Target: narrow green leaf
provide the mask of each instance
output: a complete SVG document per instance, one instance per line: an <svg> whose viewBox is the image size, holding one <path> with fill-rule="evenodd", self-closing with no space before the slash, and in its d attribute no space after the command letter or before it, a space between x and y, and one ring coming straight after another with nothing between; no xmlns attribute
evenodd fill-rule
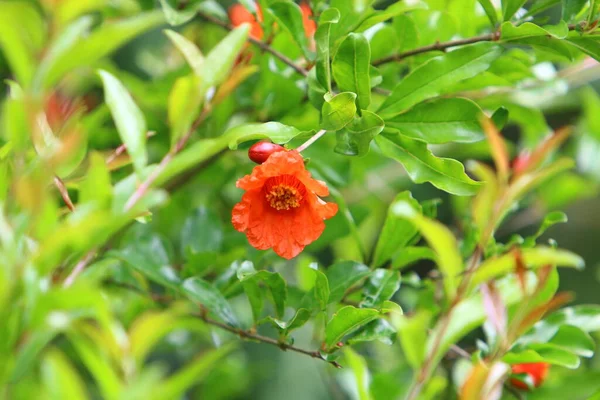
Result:
<svg viewBox="0 0 600 400"><path fill-rule="evenodd" d="M355 335L354 335L346 342L350 345L363 342L371 342L377 340L388 345L393 345L393 338L397 333L396 329L385 319L378 319L368 324Z"/></svg>
<svg viewBox="0 0 600 400"><path fill-rule="evenodd" d="M327 324L326 330L325 347L330 350L345 336L377 318L379 314L378 310L363 308L356 308L352 306L345 306L336 312L332 317Z"/></svg>
<svg viewBox="0 0 600 400"><path fill-rule="evenodd" d="M562 3L562 20L567 22L571 22L575 19L586 4L588 0L564 0Z"/></svg>
<svg viewBox="0 0 600 400"><path fill-rule="evenodd" d="M574 369L580 365L580 360L578 356L569 351L553 345L540 343L531 345L530 348L522 352L510 352L501 359L506 363L513 364L530 363L545 362L550 364L559 365L567 368Z"/></svg>
<svg viewBox="0 0 600 400"><path fill-rule="evenodd" d="M279 1L270 4L268 10L282 28L286 30L291 36L294 42L303 52L306 58L312 59L313 55L308 46L308 41L304 29L302 12L299 6L293 2Z"/></svg>
<svg viewBox="0 0 600 400"><path fill-rule="evenodd" d="M404 315L396 316L393 320L395 328L396 327L404 355L413 370L418 370L424 362L425 356L425 348L428 335L426 332L428 332L431 320L431 315L425 311L419 311L410 316Z"/></svg>
<svg viewBox="0 0 600 400"><path fill-rule="evenodd" d="M98 72L104 84L105 96L105 100L109 108L121 139L126 146L135 169L139 177L142 178L144 168L147 162L146 143L146 134L147 130L144 116L136 104L127 90L118 79L107 71L99 70Z"/></svg>
<svg viewBox="0 0 600 400"><path fill-rule="evenodd" d="M326 93L325 98L325 102L322 109L322 117L321 128L323 129L335 131L341 129L353 121L355 115L357 110L355 101L356 99L356 94L351 92L342 92L332 97Z"/></svg>
<svg viewBox="0 0 600 400"><path fill-rule="evenodd" d="M523 261L528 268L540 268L546 265L552 265L568 267L579 269L584 268L584 260L579 256L569 251L541 246L529 249L523 249L521 252ZM508 253L503 255L491 258L486 260L480 265L471 278L471 287L475 287L480 284L491 280L499 276L507 274L515 270L515 257L513 253Z"/></svg>
<svg viewBox="0 0 600 400"><path fill-rule="evenodd" d="M248 37L250 26L249 24L244 24L234 29L222 40L206 55L200 77L205 88L217 86L224 82L234 64Z"/></svg>
<svg viewBox="0 0 600 400"><path fill-rule="evenodd" d="M345 358L353 373L356 384L356 390L359 400L373 400L369 390L369 371L365 359L349 347L345 347L344 352Z"/></svg>
<svg viewBox="0 0 600 400"><path fill-rule="evenodd" d="M501 3L502 4L503 20L506 21L510 20L517 11L525 4L526 0L502 0Z"/></svg>
<svg viewBox="0 0 600 400"><path fill-rule="evenodd" d="M254 296L256 289L260 289L259 284L263 284L270 290L277 315L279 318L283 317L285 310L285 306L287 298L287 286L285 281L279 273L264 270L256 271L252 267L238 270L238 278L242 283L245 290L247 286L252 286L249 296L250 298L250 294ZM255 314L258 316L261 310L260 310Z"/></svg>
<svg viewBox="0 0 600 400"><path fill-rule="evenodd" d="M315 275L315 280L313 288L313 295L319 307L318 309L321 311L325 310L329 301L330 293L330 289L327 277L324 273L316 269L312 269Z"/></svg>
<svg viewBox="0 0 600 400"><path fill-rule="evenodd" d="M414 247L410 246L402 249L397 254L393 259L391 263L391 268L396 269L402 269L420 260L430 260L435 261L436 257L435 253L429 248L425 247Z"/></svg>
<svg viewBox="0 0 600 400"><path fill-rule="evenodd" d="M464 270L463 262L456 239L452 233L442 224L434 220L426 218L420 214L406 202L399 202L394 205L392 212L396 215L406 218L416 226L432 248L436 254L436 261L441 272L444 277L444 288L449 299L453 299L456 293L457 285L457 277Z"/></svg>
<svg viewBox="0 0 600 400"><path fill-rule="evenodd" d="M489 20L492 27L495 27L498 21L498 14L494 5L491 1L492 0L478 0L479 4L481 5L485 12Z"/></svg>
<svg viewBox="0 0 600 400"><path fill-rule="evenodd" d="M410 192L406 191L398 194L388 208L387 215L376 245L373 260L373 266L378 267L393 258L394 254L403 252L403 248L409 244L414 238L418 232L417 228L410 222L394 213L393 209L396 204L400 202L406 202L417 211L421 213L421 206L412 196Z"/></svg>
<svg viewBox="0 0 600 400"><path fill-rule="evenodd" d="M78 67L92 66L96 62L114 51L139 34L163 23L164 19L163 13L159 10L140 14L130 18L105 23L86 36L80 35L79 40L73 42L69 41L62 49L48 69L44 83L44 87L51 87L67 73Z"/></svg>
<svg viewBox="0 0 600 400"><path fill-rule="evenodd" d="M568 26L565 21L561 21L556 25L552 25L540 26L530 22L526 22L517 26L510 22L503 23L501 27L501 40L506 41L513 41L532 37L543 36L550 36L558 39L562 39L566 38L569 32Z"/></svg>
<svg viewBox="0 0 600 400"><path fill-rule="evenodd" d="M79 399L83 400L89 398L83 381L76 369L65 355L59 351L54 349L45 353L44 357L41 363L41 372L42 380L47 391L48 398L57 399Z"/></svg>
<svg viewBox="0 0 600 400"><path fill-rule="evenodd" d="M438 158L431 153L424 142L418 141L404 137L401 135L390 135L383 133L375 138L384 155L396 160L402 164L406 170L410 178L416 183L429 182L436 187L449 193L461 196L467 196L475 194L478 191L480 184L472 179L465 173L463 164L455 160L444 158Z"/></svg>
<svg viewBox="0 0 600 400"><path fill-rule="evenodd" d="M178 78L175 82L169 94L167 106L168 114L168 119L171 130L171 146L174 146L190 129L194 121L200 113L205 93L205 89L197 75L188 75Z"/></svg>
<svg viewBox="0 0 600 400"><path fill-rule="evenodd" d="M385 122L386 130L390 129L398 132L404 136L432 144L439 144L451 142L468 143L483 140L485 136L481 128L480 119L483 114L479 106L470 100L458 98L442 99L420 104L408 111L390 119Z"/></svg>
<svg viewBox="0 0 600 400"><path fill-rule="evenodd" d="M330 33L331 24L337 23L340 18L340 13L338 9L334 8L329 8L322 13L319 19L319 25L315 33L315 41L317 49L316 68L316 77L318 81L327 91L331 91L331 79L330 62L331 56Z"/></svg>
<svg viewBox="0 0 600 400"><path fill-rule="evenodd" d="M79 203L89 203L93 202L102 208L109 208L112 198L112 188L110 174L107 167L105 159L100 153L92 152L89 158L89 168L79 188Z"/></svg>
<svg viewBox="0 0 600 400"><path fill-rule="evenodd" d="M192 4L186 8L181 10L173 8L170 4L168 0L159 0L166 20L168 24L172 26L176 26L181 25L189 21L194 18L202 3L200 2Z"/></svg>
<svg viewBox="0 0 600 400"><path fill-rule="evenodd" d="M443 94L459 81L472 77L488 69L492 61L500 55L500 48L494 43L479 43L463 47L432 59L414 70L395 87L392 93L384 102L379 109L378 113L385 121L420 102Z"/></svg>
<svg viewBox="0 0 600 400"><path fill-rule="evenodd" d="M332 63L332 70L333 76L337 84L341 91L353 92L357 94L358 110L367 109L371 100L370 77L370 49L369 42L362 34L350 33L342 42L338 48Z"/></svg>
<svg viewBox="0 0 600 400"><path fill-rule="evenodd" d="M559 327L558 331L552 338L549 343L571 352L581 357L585 357L589 358L594 355L595 343L592 337L586 332L577 327L569 325L564 325Z"/></svg>
<svg viewBox="0 0 600 400"><path fill-rule="evenodd" d="M353 120L342 129L336 132L336 144L334 151L341 154L353 156L364 156L369 150L371 141L384 129L384 123L382 119L374 113L366 110L362 110L362 116L355 116Z"/></svg>
<svg viewBox="0 0 600 400"><path fill-rule="evenodd" d="M566 42L572 45L579 50L588 55L596 60L600 60L600 36L584 36L580 37L574 36L566 39Z"/></svg>
<svg viewBox="0 0 600 400"><path fill-rule="evenodd" d="M223 321L232 326L238 326L237 318L228 302L218 289L208 282L196 277L185 279L181 287L183 292L187 297L203 306Z"/></svg>
<svg viewBox="0 0 600 400"><path fill-rule="evenodd" d="M180 51L194 72L198 77L202 77L204 62L204 57L196 45L183 36L176 32L171 30L165 30L164 32L171 41Z"/></svg>

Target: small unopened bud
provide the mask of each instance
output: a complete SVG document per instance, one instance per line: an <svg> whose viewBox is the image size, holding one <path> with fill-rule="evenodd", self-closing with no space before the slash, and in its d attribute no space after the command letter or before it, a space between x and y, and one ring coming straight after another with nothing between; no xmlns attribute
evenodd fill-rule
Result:
<svg viewBox="0 0 600 400"><path fill-rule="evenodd" d="M263 164L269 157L273 153L286 150L282 146L269 142L259 142L250 147L248 151L249 159L258 164Z"/></svg>

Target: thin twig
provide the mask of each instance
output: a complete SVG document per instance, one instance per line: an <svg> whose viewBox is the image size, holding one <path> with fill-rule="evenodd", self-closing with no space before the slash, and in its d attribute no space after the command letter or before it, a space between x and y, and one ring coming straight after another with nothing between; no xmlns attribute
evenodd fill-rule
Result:
<svg viewBox="0 0 600 400"><path fill-rule="evenodd" d="M497 40L500 36L495 33L488 34L472 37L473 38L462 39L444 42L437 42L431 45L421 47L406 51L401 53L388 56L378 59L372 62L372 66L377 66L391 62L395 62L403 60L405 58L419 54L426 53L432 51L443 51L449 48L480 42Z"/></svg>
<svg viewBox="0 0 600 400"><path fill-rule="evenodd" d="M314 135L304 143L297 148L296 147L296 151L301 152L307 148L315 142L324 135L327 131L328 130L320 130Z"/></svg>
<svg viewBox="0 0 600 400"><path fill-rule="evenodd" d="M71 212L75 211L75 207L69 196L68 191L64 183L58 176L54 176L54 183L61 195L66 205L69 209Z"/></svg>
<svg viewBox="0 0 600 400"><path fill-rule="evenodd" d="M120 146L116 148L110 156L106 158L105 163L109 164L115 160L118 156L124 153L127 149L126 144L121 144ZM146 134L146 138L149 138L155 135L157 133L154 131L148 131Z"/></svg>
<svg viewBox="0 0 600 400"><path fill-rule="evenodd" d="M146 179L136 190L127 201L125 205L125 211L130 211L146 193L157 178L165 169L172 160L175 155L183 149L193 133L204 120L210 112L210 107L206 107L194 122L188 131L162 159L159 164L155 167Z"/></svg>
<svg viewBox="0 0 600 400"><path fill-rule="evenodd" d="M77 264L66 278L63 283L63 287L66 288L70 287L78 276L84 269L93 259L96 253L96 249L93 249L85 255Z"/></svg>
<svg viewBox="0 0 600 400"><path fill-rule="evenodd" d="M332 360L328 360L317 350L308 350L300 348L284 342L281 342L272 338L241 329L232 327L224 323L212 319L207 316L206 313L196 315L208 324L230 332L240 336L240 338L252 340L276 346L285 351L288 350L309 356L316 359L321 360L330 364L337 368L343 368L340 364Z"/></svg>
<svg viewBox="0 0 600 400"><path fill-rule="evenodd" d="M247 41L258 47L264 51L268 52L292 68L298 73L304 76L304 77L308 76L308 71L295 63L295 62L283 54L276 50L266 43L260 40L255 39L251 37L248 37ZM198 12L198 15L202 18L214 24L222 27L228 30L232 30L234 28L226 23L210 15Z"/></svg>

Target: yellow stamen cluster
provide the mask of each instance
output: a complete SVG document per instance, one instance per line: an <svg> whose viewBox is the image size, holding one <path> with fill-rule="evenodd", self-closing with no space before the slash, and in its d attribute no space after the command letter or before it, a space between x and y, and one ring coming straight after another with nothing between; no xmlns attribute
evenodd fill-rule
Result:
<svg viewBox="0 0 600 400"><path fill-rule="evenodd" d="M277 210L288 210L299 207L302 200L302 196L297 189L283 184L273 186L267 194L266 198L269 203L271 207Z"/></svg>

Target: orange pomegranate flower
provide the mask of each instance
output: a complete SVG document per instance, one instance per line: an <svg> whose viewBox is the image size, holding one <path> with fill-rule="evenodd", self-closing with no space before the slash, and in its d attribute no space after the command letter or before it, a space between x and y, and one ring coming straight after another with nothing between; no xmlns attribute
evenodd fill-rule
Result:
<svg viewBox="0 0 600 400"><path fill-rule="evenodd" d="M322 233L325 227L324 221L334 216L338 209L337 204L324 202L317 196L327 196L329 192L325 182L313 179L305 167L303 158L296 150L275 152L262 164L255 167L251 174L238 180L236 186L246 191L240 203L235 205L232 212L232 222L235 229L245 233L251 245L260 250L272 248L280 256L287 259L295 257L309 244L316 240Z"/></svg>
<svg viewBox="0 0 600 400"><path fill-rule="evenodd" d="M250 34L251 37L258 40L262 39L264 34L262 29L261 22L263 21L262 12L258 4L256 4L256 9L258 20L258 22L252 13L245 8L242 4L237 3L228 8L228 15L231 22L234 27L237 27L244 23L250 23L251 27Z"/></svg>

